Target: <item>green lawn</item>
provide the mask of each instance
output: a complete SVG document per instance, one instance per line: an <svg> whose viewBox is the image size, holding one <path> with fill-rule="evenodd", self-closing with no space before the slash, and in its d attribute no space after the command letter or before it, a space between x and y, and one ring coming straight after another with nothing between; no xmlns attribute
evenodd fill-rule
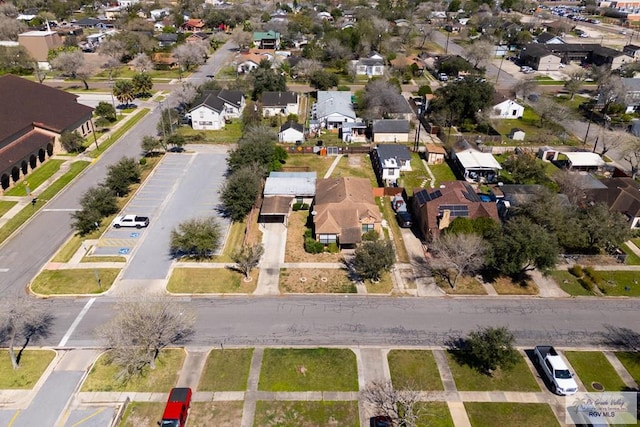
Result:
<svg viewBox="0 0 640 427"><path fill-rule="evenodd" d="M63 176L59 178L52 184L45 189L38 197L38 201L35 206L27 206L21 210L18 214L9 220L0 230L0 243L3 242L36 212L43 207L46 202L52 198L63 188L77 176L90 163L85 161L77 161L72 163L70 169Z"/></svg>
<svg viewBox="0 0 640 427"><path fill-rule="evenodd" d="M19 202L12 201L0 200L0 217L1 217L17 204Z"/></svg>
<svg viewBox="0 0 640 427"><path fill-rule="evenodd" d="M566 95L553 96L553 100L577 112L579 110L579 106L584 103L589 101L589 98L583 97L585 96L575 95L573 99L570 99L570 95L566 94Z"/></svg>
<svg viewBox="0 0 640 427"><path fill-rule="evenodd" d="M418 390L444 390L437 366L432 352L427 350L391 350L388 355L388 361L392 382L395 389L408 388Z"/></svg>
<svg viewBox="0 0 640 427"><path fill-rule="evenodd" d="M454 427L454 424L446 402L420 402L415 405L415 410L417 410L418 416L416 426L423 427Z"/></svg>
<svg viewBox="0 0 640 427"><path fill-rule="evenodd" d="M132 402L128 404L122 419L118 427L133 427L146 426L150 427L158 424L155 423L161 418L166 402Z"/></svg>
<svg viewBox="0 0 640 427"><path fill-rule="evenodd" d="M430 177L425 169L420 157L419 153L412 153L411 163L412 171L406 172L402 172L398 182L398 186L405 188L408 194L412 196L414 188L428 187L428 182L430 182ZM423 181L428 181L424 186Z"/></svg>
<svg viewBox="0 0 640 427"><path fill-rule="evenodd" d="M105 268L95 269L87 268L85 269L47 270L43 270L31 283L31 290L36 293L45 295L68 294L95 294L107 291L112 285L120 270L116 268ZM100 284L97 283L99 278Z"/></svg>
<svg viewBox="0 0 640 427"><path fill-rule="evenodd" d="M536 403L497 403L465 402L464 405L470 420L472 427L516 426L543 427L559 426L560 425L549 405Z"/></svg>
<svg viewBox="0 0 640 427"><path fill-rule="evenodd" d="M219 350L215 349L210 352L198 387L198 391L245 391L247 388L247 382L253 353L253 349L235 349Z"/></svg>
<svg viewBox="0 0 640 427"><path fill-rule="evenodd" d="M640 265L640 258L635 252L631 250L627 244L625 243L626 244L622 244L620 248L627 256L625 260L625 264L628 265Z"/></svg>
<svg viewBox="0 0 640 427"><path fill-rule="evenodd" d="M481 373L459 360L464 357L464 353L460 351L447 351L447 358L458 390L467 391L491 391L495 390L514 391L526 391L539 392L540 388L524 359L520 357L517 363L511 370L505 371L499 369L493 373L493 377Z"/></svg>
<svg viewBox="0 0 640 427"><path fill-rule="evenodd" d="M518 128L526 132L525 141L531 140L531 136L540 131L540 117L532 108L525 106L523 117L519 119L503 119L495 120L492 122L494 129L506 138L510 133L512 128Z"/></svg>
<svg viewBox="0 0 640 427"><path fill-rule="evenodd" d="M175 268L172 273L167 286L167 291L174 293L251 293L255 290L257 282L259 270L253 269L251 275L253 280L246 282L244 280L244 275L234 270L226 268Z"/></svg>
<svg viewBox="0 0 640 427"><path fill-rule="evenodd" d="M152 370L147 367L144 370L142 376L132 378L127 382L120 381L115 378L120 369L116 364L107 363L107 353L100 356L93 366L82 386L81 391L121 392L126 391L149 392L167 392L175 385L185 357L185 351L181 349L164 349L160 354L156 360L156 368Z"/></svg>
<svg viewBox="0 0 640 427"><path fill-rule="evenodd" d="M433 165L429 165L429 167L436 179L435 188L438 188L441 183L444 182L454 181L457 180L455 174L446 162L445 163Z"/></svg>
<svg viewBox="0 0 640 427"><path fill-rule="evenodd" d="M636 382L636 383L640 384L640 352L616 352L615 354L616 356Z"/></svg>
<svg viewBox="0 0 640 427"><path fill-rule="evenodd" d="M322 179L336 157L320 156L316 154L289 154L283 167L285 169L290 168L289 171L316 171L318 179Z"/></svg>
<svg viewBox="0 0 640 427"><path fill-rule="evenodd" d="M360 425L359 421L358 402L352 401L257 401L254 422L254 426L259 427L269 426L296 427L300 426L311 427L337 426L344 427L352 426L356 427Z"/></svg>
<svg viewBox="0 0 640 427"><path fill-rule="evenodd" d="M598 271L599 278L598 286L603 294L610 296L625 296L636 297L640 296L640 280L638 280L638 272L634 271ZM550 274L561 288L572 295L592 295L592 293L582 288L576 277L565 271L552 271Z"/></svg>
<svg viewBox="0 0 640 427"><path fill-rule="evenodd" d="M27 181L31 190L32 191L38 188L42 183L48 179L58 171L65 160L50 159L43 164L39 166L17 183L12 188L5 192L5 196L27 196L24 182Z"/></svg>
<svg viewBox="0 0 640 427"><path fill-rule="evenodd" d="M330 349L326 348L304 349L265 349L258 390L267 391L358 391L357 364L355 355L350 349Z"/></svg>
<svg viewBox="0 0 640 427"><path fill-rule="evenodd" d="M215 131L211 130L210 131L196 130L189 126L182 126L177 129L177 134L182 135L188 143L197 143L201 144L206 143L216 143L229 144L236 143L242 135L242 124L240 120L233 120L232 123L225 125L224 129Z"/></svg>
<svg viewBox="0 0 640 427"><path fill-rule="evenodd" d="M373 170L369 156L360 154L350 154L352 155L342 157L331 175L331 178L336 178L349 176L369 179L373 187L378 187L377 179Z"/></svg>
<svg viewBox="0 0 640 427"><path fill-rule="evenodd" d="M575 370L577 375L583 383L589 392L600 391L593 388L591 383L596 382L601 384L605 387L605 391L623 391L626 386L613 367L606 358L603 353L594 351L565 351L564 354L572 366Z"/></svg>
<svg viewBox="0 0 640 427"><path fill-rule="evenodd" d="M153 69L146 72L153 80L157 79L170 80L179 78L179 74L177 69L165 70L157 70ZM131 69L127 66L123 66L113 72L112 77L114 79L130 79L139 72L134 69ZM104 70L93 76L92 79L96 80L109 79L109 70ZM183 78L189 74L183 72L182 74Z"/></svg>
<svg viewBox="0 0 640 427"><path fill-rule="evenodd" d="M32 389L57 354L51 350L36 350L26 349L22 354L19 361L19 369L13 370L12 364L7 350L3 348L0 354L0 372L3 372L0 376L0 390L7 389ZM16 346L15 350L17 355L20 348Z"/></svg>

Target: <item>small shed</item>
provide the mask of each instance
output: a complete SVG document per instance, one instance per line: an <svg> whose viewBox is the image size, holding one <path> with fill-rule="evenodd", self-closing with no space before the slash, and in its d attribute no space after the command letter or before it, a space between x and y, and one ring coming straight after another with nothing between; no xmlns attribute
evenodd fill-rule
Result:
<svg viewBox="0 0 640 427"><path fill-rule="evenodd" d="M288 121L280 127L279 136L279 142L289 142L293 143L297 141L304 142L304 129L303 125L293 121Z"/></svg>
<svg viewBox="0 0 640 427"><path fill-rule="evenodd" d="M524 131L522 129L516 128L512 128L509 134L509 138L515 141L523 141L526 135Z"/></svg>
<svg viewBox="0 0 640 427"><path fill-rule="evenodd" d="M270 196L263 199L259 216L259 222L264 223L284 223L286 226L291 203L294 198L290 196Z"/></svg>
<svg viewBox="0 0 640 427"><path fill-rule="evenodd" d="M446 150L442 145L430 143L425 144L426 149L425 156L428 164L440 164L444 163L446 154Z"/></svg>

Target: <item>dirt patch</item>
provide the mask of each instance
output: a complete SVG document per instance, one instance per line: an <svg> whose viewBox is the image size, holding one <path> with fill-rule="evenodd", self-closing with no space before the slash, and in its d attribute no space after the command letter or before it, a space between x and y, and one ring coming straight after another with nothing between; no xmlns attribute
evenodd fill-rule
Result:
<svg viewBox="0 0 640 427"><path fill-rule="evenodd" d="M240 425L242 418L243 402L239 401L231 401L227 402L193 402L188 421L189 426L203 426L201 427L220 425L220 426L229 425Z"/></svg>
<svg viewBox="0 0 640 427"><path fill-rule="evenodd" d="M436 283L445 293L453 295L487 295L486 291L481 283L474 277L470 277L466 276L458 278L455 289L450 286L447 280L437 275L434 278Z"/></svg>
<svg viewBox="0 0 640 427"><path fill-rule="evenodd" d="M348 277L346 269L281 269L280 278L280 288L282 292L289 293L356 293L356 286Z"/></svg>
<svg viewBox="0 0 640 427"><path fill-rule="evenodd" d="M534 282L530 279L524 280L525 281L514 282L510 277L499 277L491 284L499 295L538 295L538 289Z"/></svg>
<svg viewBox="0 0 640 427"><path fill-rule="evenodd" d="M341 261L342 255L339 253L334 254L330 253L313 254L307 253L304 249L304 234L306 229L306 225L309 215L309 211L298 211L296 212L291 212L289 216L289 221L287 229L287 238L285 256L285 262L311 262L332 263Z"/></svg>
<svg viewBox="0 0 640 427"><path fill-rule="evenodd" d="M348 159L348 165L351 167L360 168L362 163L362 159L361 156L349 156Z"/></svg>

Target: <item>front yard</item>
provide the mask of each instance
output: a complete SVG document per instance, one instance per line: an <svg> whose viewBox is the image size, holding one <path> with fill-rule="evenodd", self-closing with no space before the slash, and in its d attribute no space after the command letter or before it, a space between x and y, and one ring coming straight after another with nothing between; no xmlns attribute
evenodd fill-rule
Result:
<svg viewBox="0 0 640 427"><path fill-rule="evenodd" d="M606 296L623 296L636 297L640 296L640 280L637 271L595 271L599 279L597 285L601 292ZM550 271L550 275L564 291L574 296L590 296L595 294L582 285L578 278L574 276L567 271L562 270Z"/></svg>
<svg viewBox="0 0 640 427"><path fill-rule="evenodd" d="M187 143L210 144L232 144L237 142L242 135L242 124L240 120L233 120L232 122L225 125L224 129L215 131L194 130L191 126L187 125L178 127L177 134L183 136Z"/></svg>

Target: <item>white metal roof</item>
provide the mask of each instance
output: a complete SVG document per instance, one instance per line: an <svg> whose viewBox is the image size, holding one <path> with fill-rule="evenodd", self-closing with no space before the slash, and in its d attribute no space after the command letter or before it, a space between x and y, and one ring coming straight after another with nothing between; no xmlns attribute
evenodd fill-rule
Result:
<svg viewBox="0 0 640 427"><path fill-rule="evenodd" d="M472 149L469 149L456 153L456 155L464 169L476 169L480 168L501 170L502 168L493 155L489 153L485 153Z"/></svg>
<svg viewBox="0 0 640 427"><path fill-rule="evenodd" d="M605 163L599 155L595 153L589 152L563 152L562 154L566 155L571 163L572 167L600 167L605 166Z"/></svg>
<svg viewBox="0 0 640 427"><path fill-rule="evenodd" d="M317 172L272 172L266 181L263 196L289 195L293 196L310 197L315 196Z"/></svg>

